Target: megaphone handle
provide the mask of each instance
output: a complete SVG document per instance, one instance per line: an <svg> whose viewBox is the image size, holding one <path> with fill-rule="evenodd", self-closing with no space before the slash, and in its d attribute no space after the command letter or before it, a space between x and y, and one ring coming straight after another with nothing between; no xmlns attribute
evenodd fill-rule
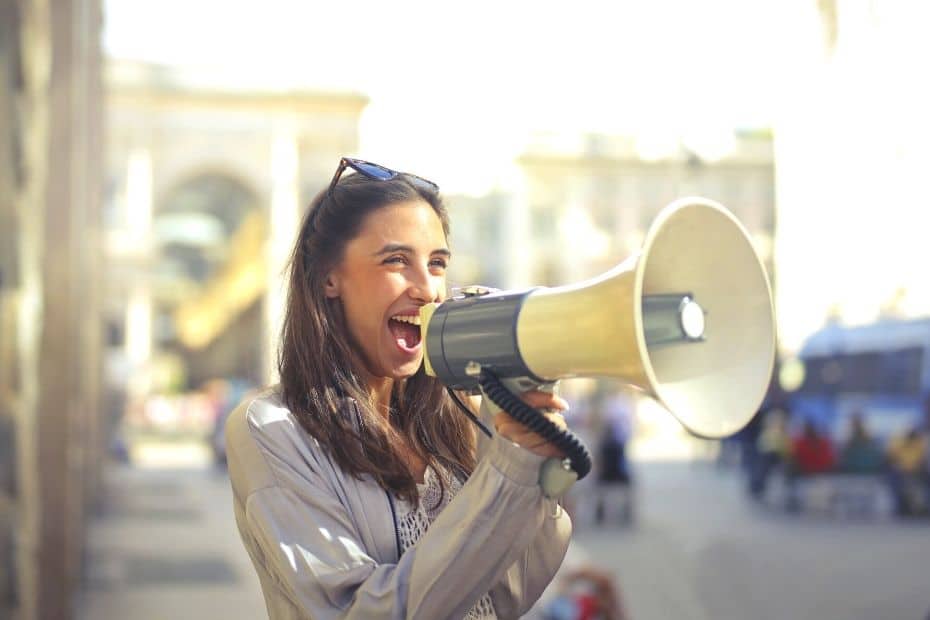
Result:
<svg viewBox="0 0 930 620"><path fill-rule="evenodd" d="M591 471L591 457L587 449L577 436L568 429L561 428L549 420L539 412L522 401L495 375L486 369L482 369L479 379L479 384L485 397L516 420L565 451L571 464L571 468L580 480ZM522 390L545 387L547 391L556 389L555 384L539 384L526 378L508 379L508 383Z"/></svg>
<svg viewBox="0 0 930 620"><path fill-rule="evenodd" d="M542 383L528 377L509 377L507 378L497 378L504 387L515 395L533 390L559 395L559 382ZM499 406L490 398L485 393L481 403L480 420L484 421L481 425L482 429L488 428L484 424L493 426L493 420L495 415L500 412L506 410ZM454 392L449 391L454 397Z"/></svg>
<svg viewBox="0 0 930 620"><path fill-rule="evenodd" d="M546 383L542 383L529 377L510 377L497 379L508 389L515 394L517 394L531 390L535 390L557 395L559 392L559 381Z"/></svg>

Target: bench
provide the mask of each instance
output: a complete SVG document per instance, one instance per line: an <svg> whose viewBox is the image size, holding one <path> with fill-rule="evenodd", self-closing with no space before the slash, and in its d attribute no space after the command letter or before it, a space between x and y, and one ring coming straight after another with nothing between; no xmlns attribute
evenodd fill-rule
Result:
<svg viewBox="0 0 930 620"><path fill-rule="evenodd" d="M893 500L886 480L883 474L879 472L867 474L836 471L797 476L791 481L782 467L779 472L772 477L769 496L766 501L780 507L789 512L816 512L842 518L880 517L889 515L893 510ZM795 487L792 495L791 490L792 483Z"/></svg>

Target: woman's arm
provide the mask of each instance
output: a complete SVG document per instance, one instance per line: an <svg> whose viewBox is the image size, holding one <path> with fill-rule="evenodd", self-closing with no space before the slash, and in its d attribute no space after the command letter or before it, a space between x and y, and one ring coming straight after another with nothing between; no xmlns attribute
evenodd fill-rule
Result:
<svg viewBox="0 0 930 620"><path fill-rule="evenodd" d="M552 580L562 563L568 547L572 530L572 524L567 512L553 502L553 509L547 516L535 537L528 548L508 570L504 576L491 591L492 601L500 618L516 618L521 616L532 607Z"/></svg>
<svg viewBox="0 0 930 620"><path fill-rule="evenodd" d="M395 564L379 564L362 545L357 514L350 514L322 472L327 462L299 458L285 436L264 433L241 414L239 425L233 416L227 429L230 446L230 471L235 489L237 474L255 479L257 467L267 469L265 483L255 485L243 500L239 527L254 562L265 570L271 582L294 607L295 615L317 618L460 618L486 592L503 579L513 584L510 607L515 610L529 596L528 607L543 589L536 583L564 548L554 539L543 545L539 533L551 519L554 503L542 497L538 484L538 470L543 459L497 436L465 485L416 544ZM514 573L508 572L518 561L524 565ZM501 617L510 617L502 608ZM547 556L537 563L536 556Z"/></svg>
<svg viewBox="0 0 930 620"><path fill-rule="evenodd" d="M516 618L527 612L539 598L551 581L562 563L569 544L572 526L569 516L555 500L548 500L547 516L531 544L491 591L491 597L500 618ZM503 412L497 412L482 401L472 402L479 405L479 418L493 424L498 433L521 446L542 456L562 456L561 451L527 429ZM550 392L528 391L520 396L525 402L538 410L549 412L543 414L558 426L565 428L565 422L561 415L552 411L568 409L568 403Z"/></svg>

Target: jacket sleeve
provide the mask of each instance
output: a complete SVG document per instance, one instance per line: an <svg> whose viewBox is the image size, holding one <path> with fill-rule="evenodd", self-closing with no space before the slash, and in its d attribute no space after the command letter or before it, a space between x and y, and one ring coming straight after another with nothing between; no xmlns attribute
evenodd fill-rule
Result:
<svg viewBox="0 0 930 620"><path fill-rule="evenodd" d="M518 618L527 612L540 597L555 575L563 561L569 545L572 528L572 524L567 512L552 500L551 507L530 546L525 550L491 591L491 597L499 618Z"/></svg>
<svg viewBox="0 0 930 620"><path fill-rule="evenodd" d="M494 586L490 592L497 615L501 618L517 618L529 611L555 576L563 561L569 545L573 526L568 513L554 500L545 500L546 512L541 526L529 545ZM488 409L480 407L482 400L478 396L471 401L487 428L493 428L493 415ZM486 454L500 437L495 432L493 440L478 434L478 455Z"/></svg>
<svg viewBox="0 0 930 620"><path fill-rule="evenodd" d="M364 524L355 521L321 472L304 464L298 468L257 442L274 482L250 492L244 503L244 523L239 524L243 537L251 537L253 561L260 562L271 579L303 616L314 618L461 618L480 597L503 582L506 593L501 595L500 617L514 617L534 602L559 563L567 545L567 532L547 539L546 534L561 521L550 518L557 506L542 496L538 483L538 470L543 459L497 436L465 485L414 546L405 552L397 564L379 564L365 551L357 533Z"/></svg>

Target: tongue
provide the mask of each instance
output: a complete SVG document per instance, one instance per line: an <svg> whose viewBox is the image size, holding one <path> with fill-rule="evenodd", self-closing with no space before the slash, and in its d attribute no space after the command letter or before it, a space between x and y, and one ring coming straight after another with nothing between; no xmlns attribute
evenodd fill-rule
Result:
<svg viewBox="0 0 930 620"><path fill-rule="evenodd" d="M421 335L419 326L393 320L389 320L389 328L396 341L403 346L407 348L414 348L420 341Z"/></svg>

